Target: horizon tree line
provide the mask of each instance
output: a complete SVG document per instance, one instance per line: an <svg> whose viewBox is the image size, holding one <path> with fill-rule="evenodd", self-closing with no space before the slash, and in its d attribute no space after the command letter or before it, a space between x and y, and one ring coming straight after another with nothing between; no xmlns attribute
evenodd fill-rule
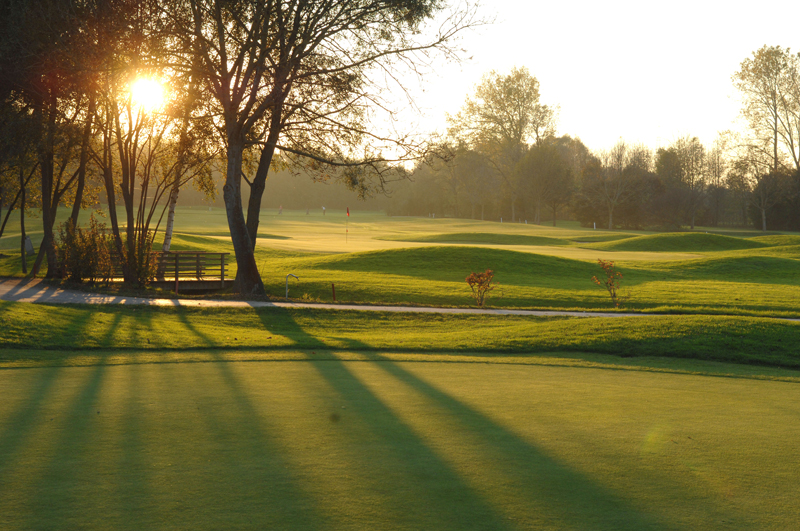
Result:
<svg viewBox="0 0 800 531"><path fill-rule="evenodd" d="M416 168L412 182L391 212L422 214L437 211L461 218L468 209L473 220L480 206L480 219L542 222L545 211L555 226L560 213L587 226L636 229L673 229L698 226L753 226L761 230L800 230L800 55L783 48L764 46L744 61L731 79L742 94L742 133L722 132L711 146L704 146L697 137L683 136L656 150L620 139L610 150L590 151L577 137L555 135L557 108L539 103L538 81L525 68L515 68L508 74L488 73L457 115L449 118L451 126L444 144L444 155Z"/></svg>
<svg viewBox="0 0 800 531"><path fill-rule="evenodd" d="M317 180L342 182L363 197L384 191L386 182L400 180L389 212L423 215L439 211L451 216L539 223L566 218L607 228L663 228L753 224L761 229L800 230L800 56L782 48L764 46L744 61L732 78L743 97L744 134L723 133L710 148L688 135L655 150L621 140L609 150L592 152L576 137L555 135L559 108L540 102L539 81L525 68L487 73L458 113L449 117L447 137L427 142L407 136L384 137L371 131L371 114L384 87L373 80L376 69L395 69L397 62L413 66L433 53L452 54L448 40L475 22L473 10L453 11L438 34L424 40L419 29L443 10L434 0L328 2L185 0L158 1L110 0L1 0L6 17L0 44L0 237L12 211L18 210L24 237L26 210L39 209L45 236L32 269L35 275L46 259L48 276L58 270L54 226L57 207L70 206L73 226L81 209L95 205L103 195L126 282L141 283L155 232L165 226L164 250L168 250L179 190L190 183L211 198L217 192L212 173L224 174L222 192L238 267L236 289L244 293L264 293L254 256L266 180L272 172L291 167ZM160 79L172 96L157 110L146 110L131 97L130 84L142 76ZM417 161L410 182L405 164Z"/></svg>

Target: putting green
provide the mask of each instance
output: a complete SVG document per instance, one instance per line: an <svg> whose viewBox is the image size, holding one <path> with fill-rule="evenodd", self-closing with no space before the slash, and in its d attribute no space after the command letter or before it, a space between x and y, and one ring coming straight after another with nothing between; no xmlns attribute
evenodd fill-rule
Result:
<svg viewBox="0 0 800 531"><path fill-rule="evenodd" d="M800 518L797 449L800 432L800 385L793 383L618 370L468 363L415 363L387 361L374 354L361 363L340 361L167 364L0 370L0 526L4 529L578 529L791 529Z"/></svg>

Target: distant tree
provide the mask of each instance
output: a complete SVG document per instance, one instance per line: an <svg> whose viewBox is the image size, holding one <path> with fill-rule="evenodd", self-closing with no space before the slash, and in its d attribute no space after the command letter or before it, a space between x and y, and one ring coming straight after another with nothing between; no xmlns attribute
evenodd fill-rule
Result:
<svg viewBox="0 0 800 531"><path fill-rule="evenodd" d="M489 162L484 155L476 151L467 149L459 153L457 159L457 171L471 209L471 219L476 219L476 208L480 206L480 219L484 220L486 206L497 200L498 179Z"/></svg>
<svg viewBox="0 0 800 531"><path fill-rule="evenodd" d="M719 136L710 150L706 150L706 170L708 190L708 194L711 204L711 225L717 227L719 224L727 191L726 184L726 176L728 169L727 143L725 136Z"/></svg>
<svg viewBox="0 0 800 531"><path fill-rule="evenodd" d="M783 160L788 156L796 169L800 169L800 57L779 46L764 46L742 62L739 69L733 76L734 84L743 96L742 115L749 126L752 134L751 139L747 142L751 150L758 150L770 157L770 172L775 173L782 169Z"/></svg>
<svg viewBox="0 0 800 531"><path fill-rule="evenodd" d="M540 102L539 82L525 67L513 68L506 76L493 71L485 75L476 89L473 97L469 97L457 115L448 117L451 135L462 140L473 149L483 154L504 182L511 210L511 220L516 221L516 202L521 193L520 182L515 178L520 175L514 171L529 144L538 144L555 133L556 109Z"/></svg>
<svg viewBox="0 0 800 531"><path fill-rule="evenodd" d="M751 150L740 154L731 168L732 180L740 182L747 187L750 205L757 213L758 219L753 223L763 231L767 231L768 219L768 214L774 206L780 202L787 189L787 177L783 174L770 172L770 160Z"/></svg>
<svg viewBox="0 0 800 531"><path fill-rule="evenodd" d="M551 140L546 140L533 145L518 163L515 169L525 200L533 207L533 223L541 224L542 210L545 206L551 206L553 213L553 222L555 226L558 207L568 202L572 191L572 176L571 169L555 142Z"/></svg>
<svg viewBox="0 0 800 531"><path fill-rule="evenodd" d="M614 214L617 208L626 202L635 201L636 197L641 191L641 172L648 159L643 152L647 149L636 146L632 149L621 139L612 149L598 154L597 161L586 166L582 176L579 202L593 203L605 211L608 221L608 228L612 230L615 226Z"/></svg>
<svg viewBox="0 0 800 531"><path fill-rule="evenodd" d="M674 144L674 149L678 156L680 167L680 180L686 191L690 228L694 230L697 211L706 185L707 171L705 149L697 137L686 137L678 138Z"/></svg>

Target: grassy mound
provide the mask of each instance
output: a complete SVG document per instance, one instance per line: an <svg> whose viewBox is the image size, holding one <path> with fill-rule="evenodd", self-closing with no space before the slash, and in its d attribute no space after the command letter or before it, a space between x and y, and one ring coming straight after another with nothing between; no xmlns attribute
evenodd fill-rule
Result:
<svg viewBox="0 0 800 531"><path fill-rule="evenodd" d="M604 232L602 232L596 235L592 234L588 235L583 234L579 236L567 238L572 242L580 244L581 243L593 243L610 242L628 239L632 237L632 234Z"/></svg>
<svg viewBox="0 0 800 531"><path fill-rule="evenodd" d="M800 245L800 235L770 235L766 236L758 236L749 239L752 241L758 242L770 246L796 246Z"/></svg>
<svg viewBox="0 0 800 531"><path fill-rule="evenodd" d="M431 278L446 278L465 275L472 271L490 269L507 274L535 275L541 277L565 277L574 276L590 278L596 271L596 267L589 263L570 259L499 249L467 247L436 247L394 249L315 258L309 264L312 268L333 270L375 272L414 276L425 276Z"/></svg>
<svg viewBox="0 0 800 531"><path fill-rule="evenodd" d="M417 242L473 244L508 245L553 246L560 246L569 245L569 241L562 239L549 237L518 234L474 233L445 233L443 234L417 235L402 236L379 238L386 241L396 241Z"/></svg>
<svg viewBox="0 0 800 531"><path fill-rule="evenodd" d="M667 252L693 252L726 251L761 248L767 244L753 240L713 234L695 233L667 233L653 235L639 236L617 241L593 245L593 248L609 251Z"/></svg>
<svg viewBox="0 0 800 531"><path fill-rule="evenodd" d="M720 281L800 284L800 264L794 259L771 256L727 256L725 257L713 257L702 259L664 263L660 266L662 270L667 270L682 277L693 280L715 280Z"/></svg>

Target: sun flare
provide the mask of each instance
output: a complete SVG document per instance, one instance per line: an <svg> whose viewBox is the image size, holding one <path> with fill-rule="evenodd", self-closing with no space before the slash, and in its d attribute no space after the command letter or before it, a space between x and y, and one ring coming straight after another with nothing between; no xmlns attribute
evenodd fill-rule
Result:
<svg viewBox="0 0 800 531"><path fill-rule="evenodd" d="M131 85L131 94L134 104L146 112L151 112L161 107L164 101L164 86L159 82L151 78L139 78Z"/></svg>

